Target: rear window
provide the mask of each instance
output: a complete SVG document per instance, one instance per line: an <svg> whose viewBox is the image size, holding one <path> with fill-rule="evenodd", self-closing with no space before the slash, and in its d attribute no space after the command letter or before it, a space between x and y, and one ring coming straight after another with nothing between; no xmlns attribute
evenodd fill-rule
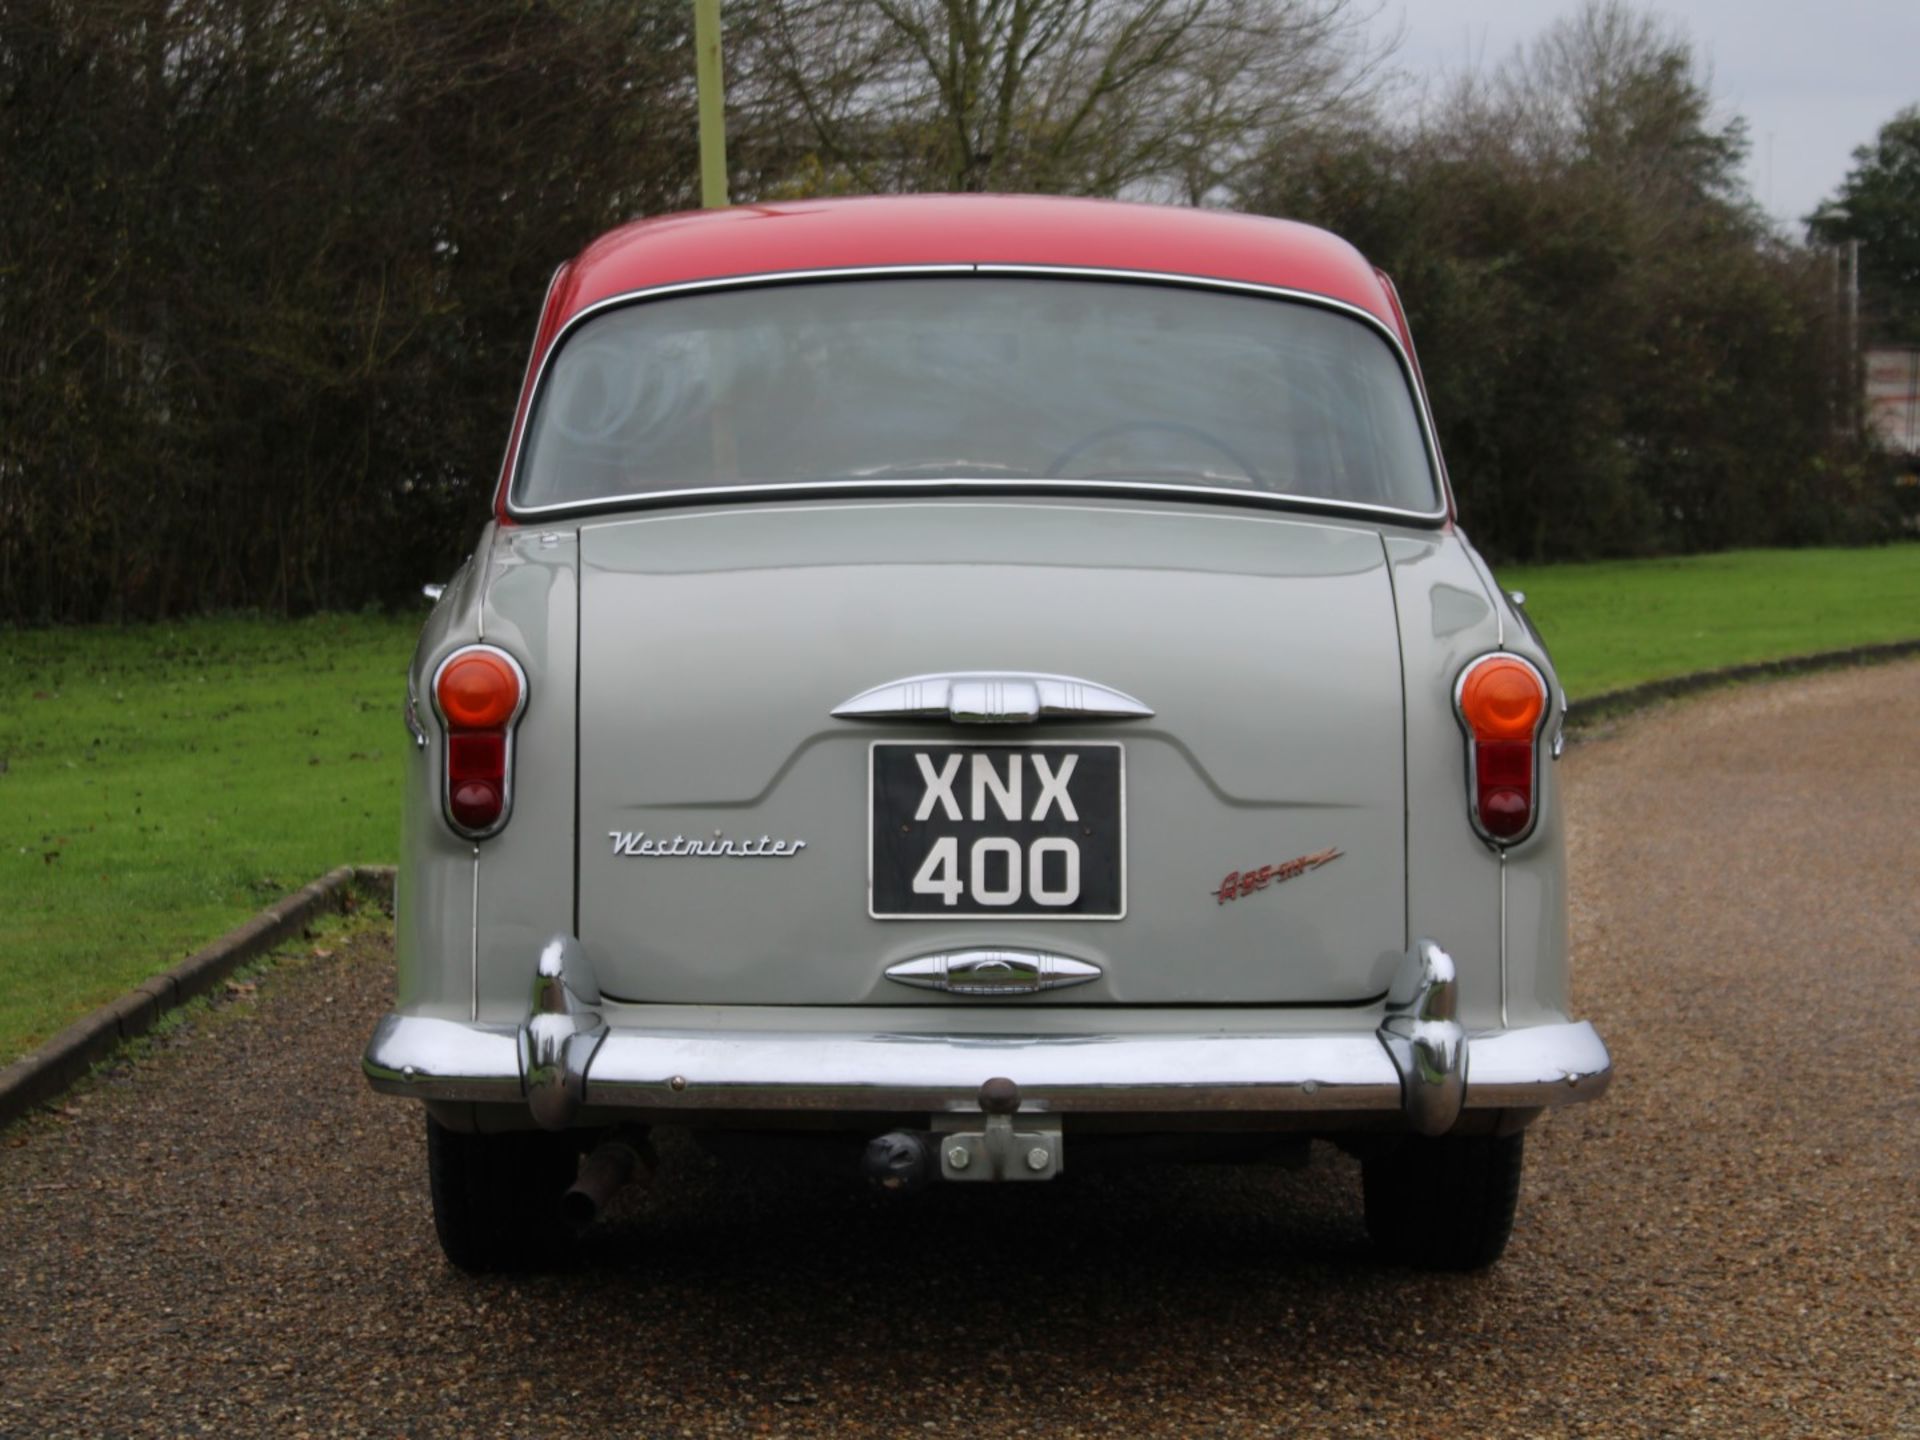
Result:
<svg viewBox="0 0 1920 1440"><path fill-rule="evenodd" d="M1408 381L1389 344L1361 320L1307 303L1175 285L973 274L969 276L831 280L695 292L614 308L582 324L554 355L531 417L512 501L527 510L678 492L787 485L970 480L1198 487L1433 513L1439 500Z"/></svg>

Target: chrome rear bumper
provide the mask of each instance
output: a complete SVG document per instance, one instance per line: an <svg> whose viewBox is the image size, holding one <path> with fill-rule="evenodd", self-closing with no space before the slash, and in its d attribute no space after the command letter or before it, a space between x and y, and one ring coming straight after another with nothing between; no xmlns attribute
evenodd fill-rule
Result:
<svg viewBox="0 0 1920 1440"><path fill-rule="evenodd" d="M1454 1020L1453 962L1426 942L1409 954L1375 1031L1271 1034L1174 1033L1049 1036L607 1028L598 1016L599 997L571 940L555 940L541 955L531 1015L524 1026L477 1024L396 1013L380 1020L362 1064L375 1090L427 1100L528 1104L541 1124L560 1129L584 1106L661 1111L963 1112L977 1110L981 1085L997 1075L1015 1080L1027 1112L1168 1114L1222 1112L1397 1112L1419 1133L1443 1134L1465 1109L1533 1109L1596 1098L1612 1078L1610 1056L1589 1022L1566 1022L1468 1035Z"/></svg>

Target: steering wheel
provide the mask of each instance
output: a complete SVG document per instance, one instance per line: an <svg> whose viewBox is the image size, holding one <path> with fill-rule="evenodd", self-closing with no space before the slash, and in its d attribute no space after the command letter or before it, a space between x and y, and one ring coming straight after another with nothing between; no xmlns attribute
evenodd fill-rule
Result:
<svg viewBox="0 0 1920 1440"><path fill-rule="evenodd" d="M1138 430L1172 433L1197 440L1226 457L1245 474L1249 483L1260 486L1265 483L1257 469L1231 445L1199 427L1187 423L1161 420L1137 420L1123 422L1091 433L1075 442L1057 456L1046 469L1044 478L1063 478L1062 473L1076 458L1095 445L1122 434Z"/></svg>

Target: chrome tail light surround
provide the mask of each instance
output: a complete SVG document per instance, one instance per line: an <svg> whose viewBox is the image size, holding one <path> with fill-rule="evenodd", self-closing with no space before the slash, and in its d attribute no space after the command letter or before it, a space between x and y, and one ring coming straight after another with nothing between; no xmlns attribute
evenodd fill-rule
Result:
<svg viewBox="0 0 1920 1440"><path fill-rule="evenodd" d="M1485 653L1464 665L1453 687L1453 708L1465 740L1467 809L1471 826L1483 841L1498 849L1508 849L1527 840L1539 822L1543 735L1553 713L1552 688L1537 664L1509 650ZM1493 666L1526 674L1537 695L1532 718L1521 731L1484 727L1469 715L1468 690L1477 673ZM1495 801L1508 806L1515 794L1524 800L1525 812L1519 824L1508 829L1508 819L1492 808Z"/></svg>
<svg viewBox="0 0 1920 1440"><path fill-rule="evenodd" d="M441 730L442 748L439 783L442 816L453 832L475 842L500 833L511 817L513 805L514 755L517 726L528 704L530 689L525 670L514 656L497 646L478 643L458 648L442 658L434 673L428 694ZM449 670L464 657L475 655L505 663L517 687L517 696L508 714L496 724L465 725L448 715L441 685ZM484 823L475 824L461 818L456 803L456 784L473 781L489 784L495 789L497 807ZM488 760L484 774L456 775L457 769L470 762L469 754L497 754L497 765Z"/></svg>

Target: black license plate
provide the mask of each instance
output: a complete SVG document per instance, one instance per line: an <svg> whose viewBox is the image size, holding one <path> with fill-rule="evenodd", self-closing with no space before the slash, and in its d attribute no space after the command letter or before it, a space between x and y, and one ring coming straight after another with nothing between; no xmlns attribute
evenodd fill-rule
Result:
<svg viewBox="0 0 1920 1440"><path fill-rule="evenodd" d="M871 751L870 914L876 918L980 918L1015 915L1025 918L1120 919L1125 914L1125 823L1123 750L1117 741L1051 744L874 744Z"/></svg>

